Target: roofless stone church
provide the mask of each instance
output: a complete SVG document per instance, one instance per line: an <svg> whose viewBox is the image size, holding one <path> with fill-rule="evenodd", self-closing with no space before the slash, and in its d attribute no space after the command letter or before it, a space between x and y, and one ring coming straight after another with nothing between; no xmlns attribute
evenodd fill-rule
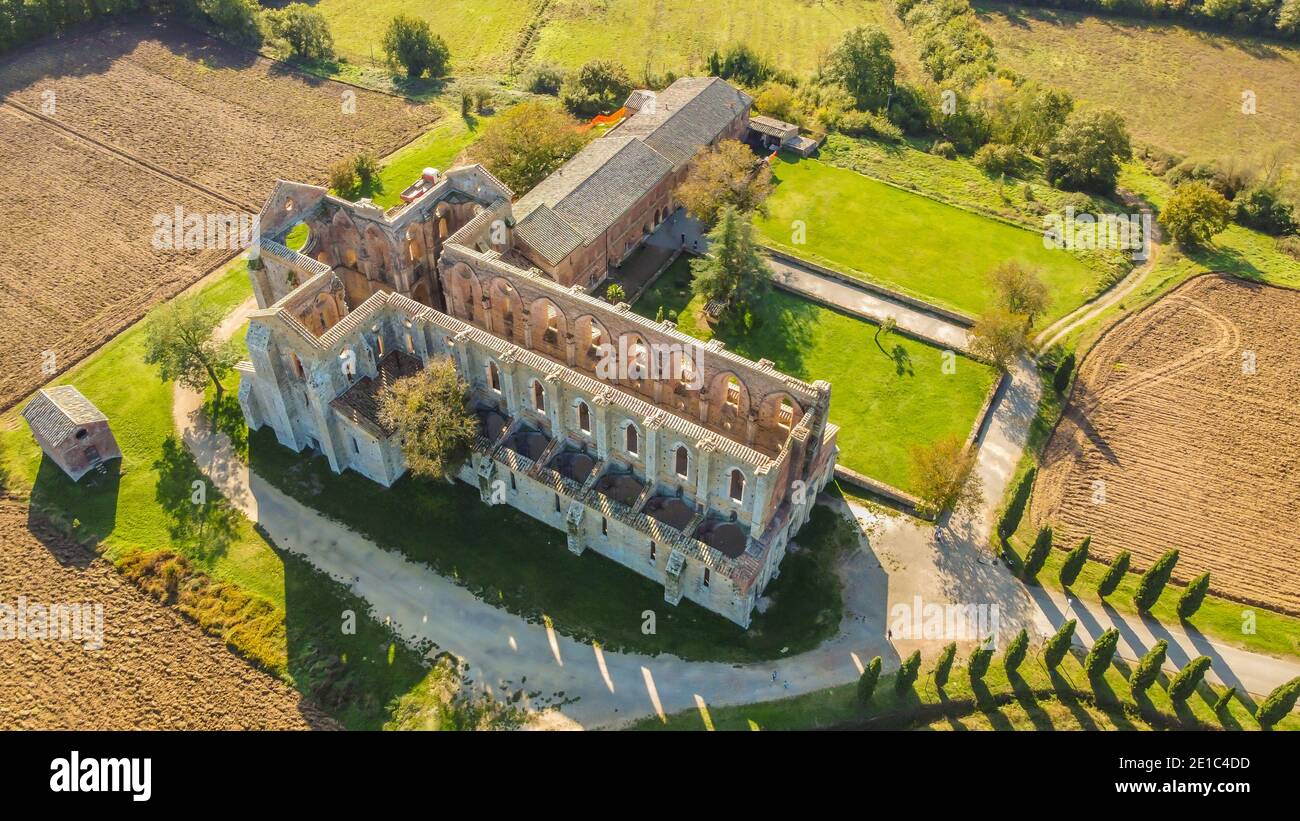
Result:
<svg viewBox="0 0 1300 821"><path fill-rule="evenodd" d="M261 213L261 253L249 267L259 307L250 320L239 398L250 429L269 425L286 448L320 450L337 473L349 468L387 486L405 472L400 443L378 420L378 396L391 382L419 371L434 357L450 357L469 385L482 429L458 478L478 488L484 503L507 503L566 533L571 551L593 550L663 584L666 601L676 604L684 597L747 627L757 598L776 575L790 539L807 520L816 495L833 474L837 428L828 422L830 384L807 383L730 352L717 340L706 343L591 295L612 268L627 259L679 209L672 195L698 152L725 139L748 137L751 98L718 78L683 78L661 92L635 91L627 102L628 117L515 202L514 193L479 164L426 173L394 209L340 199L323 188L281 181ZM666 375L641 366L610 376L599 360L611 348L643 366L662 351L688 351ZM300 254L284 245L287 232L305 221L311 236Z"/></svg>

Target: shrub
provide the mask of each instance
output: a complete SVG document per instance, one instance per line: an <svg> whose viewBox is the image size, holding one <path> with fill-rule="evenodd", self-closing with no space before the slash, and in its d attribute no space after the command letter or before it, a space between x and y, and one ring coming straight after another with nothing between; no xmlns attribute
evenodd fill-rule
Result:
<svg viewBox="0 0 1300 821"><path fill-rule="evenodd" d="M1276 189L1263 186L1251 189L1237 196L1233 203L1233 220L1239 224L1272 235L1283 235L1296 233L1298 225L1291 205L1281 200Z"/></svg>
<svg viewBox="0 0 1300 821"><path fill-rule="evenodd" d="M1159 216L1159 221L1176 241L1187 246L1204 245L1227 227L1230 213L1230 204L1222 195L1202 182L1191 182L1180 185L1169 199Z"/></svg>
<svg viewBox="0 0 1300 821"><path fill-rule="evenodd" d="M860 705L866 708L872 697L881 673L882 661L881 656L876 656L865 666L857 684L857 698Z"/></svg>
<svg viewBox="0 0 1300 821"><path fill-rule="evenodd" d="M745 86L756 87L772 77L775 73L773 66L744 43L737 43L728 47L725 52L713 51L707 59L709 75L736 81Z"/></svg>
<svg viewBox="0 0 1300 821"><path fill-rule="evenodd" d="M1180 618L1186 620L1196 613L1202 604L1208 591L1210 580L1210 574L1206 572L1193 579L1184 590L1177 603L1177 612Z"/></svg>
<svg viewBox="0 0 1300 821"><path fill-rule="evenodd" d="M1128 571L1131 560L1131 553L1125 549L1118 554L1101 580L1098 585L1098 594L1103 598L1114 592Z"/></svg>
<svg viewBox="0 0 1300 821"><path fill-rule="evenodd" d="M524 90L534 93L552 95L558 95L565 79L566 73L563 68L553 64L546 63L537 65L528 70L521 79L520 85Z"/></svg>
<svg viewBox="0 0 1300 821"><path fill-rule="evenodd" d="M1055 670L1064 659L1070 648L1076 626L1076 620L1072 619L1064 624L1047 642L1044 648L1043 660L1049 670Z"/></svg>
<svg viewBox="0 0 1300 821"><path fill-rule="evenodd" d="M1070 587L1076 581L1088 558L1090 542L1090 537L1085 537L1076 547L1068 553L1060 571L1059 578L1063 586Z"/></svg>
<svg viewBox="0 0 1300 821"><path fill-rule="evenodd" d="M1191 661L1177 673L1171 682L1168 690L1168 694L1171 700L1178 702L1184 701L1192 695L1203 679L1205 672L1211 665L1211 659L1207 656L1200 656Z"/></svg>
<svg viewBox="0 0 1300 821"><path fill-rule="evenodd" d="M1167 654L1168 644L1166 640L1161 639L1142 657L1132 674L1130 680L1130 686L1134 694L1144 692L1154 684L1160 673Z"/></svg>
<svg viewBox="0 0 1300 821"><path fill-rule="evenodd" d="M1262 727L1269 728L1281 721L1295 707L1297 700L1300 696L1300 676L1275 688L1264 701L1258 705L1255 715L1256 719Z"/></svg>
<svg viewBox="0 0 1300 821"><path fill-rule="evenodd" d="M934 683L937 688L942 689L948 681L955 658L957 648L955 641L945 646L942 650L933 673Z"/></svg>
<svg viewBox="0 0 1300 821"><path fill-rule="evenodd" d="M1009 538L1018 529L1036 477L1036 467L1031 467L1021 479L1011 500L1000 518L998 526L998 535L1004 540Z"/></svg>
<svg viewBox="0 0 1300 821"><path fill-rule="evenodd" d="M1026 555L1022 571L1023 577L1027 579L1036 577L1045 563L1051 551L1053 535L1051 527L1044 525L1040 530L1032 546Z"/></svg>
<svg viewBox="0 0 1300 821"><path fill-rule="evenodd" d="M1029 158L1022 150L1013 145L994 143L988 143L977 150L973 158L974 164L988 175L1001 175L1020 176L1030 165Z"/></svg>
<svg viewBox="0 0 1300 821"><path fill-rule="evenodd" d="M393 69L404 69L408 77L414 79L427 74L432 77L439 77L444 74L449 62L449 50L441 37L433 33L428 21L404 14L400 14L392 18L383 36L381 43L389 65Z"/></svg>
<svg viewBox="0 0 1300 821"><path fill-rule="evenodd" d="M902 664L894 680L894 689L900 696L911 689L918 675L921 661L919 649L909 656Z"/></svg>
<svg viewBox="0 0 1300 821"><path fill-rule="evenodd" d="M1286 236L1278 239L1276 243L1276 247L1280 252L1300 261L1300 236Z"/></svg>
<svg viewBox="0 0 1300 821"><path fill-rule="evenodd" d="M1179 557L1179 552L1175 548L1162 555L1141 577L1133 602L1140 612L1147 613L1154 605L1163 591L1170 577Z"/></svg>
<svg viewBox="0 0 1300 821"><path fill-rule="evenodd" d="M930 153L945 159L952 160L957 157L957 152L955 146L950 141L935 141L930 148Z"/></svg>
<svg viewBox="0 0 1300 821"><path fill-rule="evenodd" d="M1119 639L1119 631L1113 628L1104 632L1096 641L1085 658L1084 669L1089 678L1100 678L1107 670L1116 652Z"/></svg>
<svg viewBox="0 0 1300 821"><path fill-rule="evenodd" d="M350 159L342 159L330 165L328 171L329 187L342 196L349 197L355 193L358 187L358 181L354 162Z"/></svg>
<svg viewBox="0 0 1300 821"><path fill-rule="evenodd" d="M903 136L901 129L883 115L869 111L850 110L840 115L832 125L847 136L874 138L890 142L900 142Z"/></svg>
<svg viewBox="0 0 1300 821"><path fill-rule="evenodd" d="M1027 654L1029 641L1027 630L1023 628L1012 640L1008 645L1004 654L1004 668L1009 676L1016 672Z"/></svg>
<svg viewBox="0 0 1300 821"><path fill-rule="evenodd" d="M987 673L993 657L993 648L984 644L973 650L968 662L968 671L972 683L982 680Z"/></svg>
<svg viewBox="0 0 1300 821"><path fill-rule="evenodd" d="M887 112L890 120L907 134L920 135L930 131L934 117L934 111L929 97L919 88L905 84L897 84Z"/></svg>
<svg viewBox="0 0 1300 821"><path fill-rule="evenodd" d="M617 304L626 300L626 294L620 284L616 283L612 283L607 288L605 294L606 300L612 304Z"/></svg>
<svg viewBox="0 0 1300 821"><path fill-rule="evenodd" d="M1066 355L1058 366L1053 379L1053 385L1058 395L1064 395L1069 385L1070 379L1075 366L1076 360L1074 352L1071 352Z"/></svg>
<svg viewBox="0 0 1300 821"><path fill-rule="evenodd" d="M259 44L263 38L259 20L261 8L256 0L197 0L197 8L220 32L226 38L238 43L250 45Z"/></svg>

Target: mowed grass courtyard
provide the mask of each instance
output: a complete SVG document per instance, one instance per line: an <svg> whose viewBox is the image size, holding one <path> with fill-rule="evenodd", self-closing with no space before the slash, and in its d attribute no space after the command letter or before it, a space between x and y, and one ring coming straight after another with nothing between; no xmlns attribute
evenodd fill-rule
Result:
<svg viewBox="0 0 1300 821"><path fill-rule="evenodd" d="M1041 323L1046 325L1084 302L1096 292L1103 274L1068 251L1044 248L1043 235L900 189L849 170L814 160L781 155L773 166L775 190L767 202L769 214L756 220L756 228L767 243L789 253L973 317L993 304L987 274L1002 262L1019 261L1038 270L1053 299ZM795 231L802 228L805 242L797 245Z"/></svg>
<svg viewBox="0 0 1300 821"><path fill-rule="evenodd" d="M633 306L636 312L654 319L661 307L669 319L675 310L680 330L704 340L717 336L733 351L752 359L770 358L779 370L810 382L821 378L831 383L831 421L839 425L840 464L911 493L917 490L909 453L914 448L951 436L964 439L973 427L985 397L997 378L996 370L973 359L957 355L953 373L943 373L944 351L900 334L876 334L879 326L775 288L753 306L753 326L747 330L731 321L712 329L702 319L703 300L691 294L689 258L683 255L672 265Z"/></svg>

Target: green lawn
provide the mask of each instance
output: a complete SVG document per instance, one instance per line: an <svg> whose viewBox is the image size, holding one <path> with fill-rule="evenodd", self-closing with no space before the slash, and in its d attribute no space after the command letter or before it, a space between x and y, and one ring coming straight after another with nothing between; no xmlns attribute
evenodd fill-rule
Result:
<svg viewBox="0 0 1300 821"><path fill-rule="evenodd" d="M815 160L799 160L783 155L774 166L775 191L767 202L771 214L755 223L761 234L774 247L969 315L976 315L992 305L986 274L1000 263L1016 259L1039 269L1053 299L1042 324L1062 316L1096 293L1103 274L1067 251L1044 248L1042 235L897 188L845 169ZM804 245L792 242L799 222L806 230Z"/></svg>
<svg viewBox="0 0 1300 821"><path fill-rule="evenodd" d="M479 114L470 124L457 114L446 116L421 136L384 159L377 184L370 189L361 192L359 196L368 196L380 207L389 208L401 204L401 192L419 178L425 167L432 167L444 172L454 165L457 157L475 141L490 118Z"/></svg>
<svg viewBox="0 0 1300 821"><path fill-rule="evenodd" d="M218 635L251 661L286 679L350 728L378 728L389 720L389 702L404 697L409 701L446 685L423 665L419 654L394 641L388 629L368 616L369 606L302 560L280 553L208 484L206 506L191 504L192 483L204 478L175 435L171 417L172 385L159 380L156 371L142 362L143 330L137 323L54 382L75 385L108 416L125 457L104 476L92 474L75 484L44 458L18 414L23 403L0 417L0 475L6 476L6 489L70 529L81 542L100 542L105 557L118 563L159 549L181 554L197 569L272 607L272 627L264 633L248 629L229 613ZM191 297L229 310L247 298L251 289L243 262L234 264ZM348 609L357 614L356 635L345 635L338 628L340 614Z"/></svg>
<svg viewBox="0 0 1300 821"><path fill-rule="evenodd" d="M633 310L653 319L662 305L667 316L676 310L680 329L704 340L716 334L731 350L752 359L770 358L778 369L807 381L825 379L832 384L830 420L841 426L839 440L841 464L904 490L914 490L908 451L914 446L949 436L965 439L996 376L994 369L964 357L957 357L954 374L942 373L943 352L936 347L896 334L876 340L876 325L775 288L758 302L753 328L748 331L731 322L714 332L700 320L702 302L689 293L689 258L682 257L639 299Z"/></svg>
<svg viewBox="0 0 1300 821"><path fill-rule="evenodd" d="M779 657L808 650L835 633L841 618L840 589L833 565L842 552L856 545L856 538L846 522L829 509L819 506L797 540L810 550L797 552L783 561L781 577L765 592L775 601L765 613L755 615L749 632L685 599L676 607L664 604L662 586L590 550L578 557L568 551L564 534L512 508L483 505L476 490L464 484L431 483L406 477L388 489L352 472L334 475L323 457L307 458L280 446L267 428L250 436L250 464L258 474L291 495L364 534L386 548L395 549L453 579L484 600L537 622L547 618L557 631L616 650L673 654L689 659L738 661ZM657 633L642 634L642 611L657 613Z"/></svg>
<svg viewBox="0 0 1300 821"><path fill-rule="evenodd" d="M1132 665L1117 660L1100 680L1090 681L1083 671L1080 657L1070 654L1063 662L1059 672L1049 675L1032 650L1015 675L1008 676L999 649L981 685L972 685L961 654L942 693L935 688L932 675L935 659L923 657L919 681L901 695L894 690L894 674L882 676L867 707L857 704L855 682L789 698L735 706L706 707L708 719L699 709L636 721L629 730L786 730L840 728L895 729L961 729L966 727L1005 730L1136 730L1182 726L1258 731L1251 706L1234 697L1225 711L1217 714L1211 707L1222 689L1204 682L1183 705L1175 705L1165 692L1171 678L1166 672L1143 697L1134 697L1127 683ZM1300 717L1292 713L1275 729L1300 730Z"/></svg>

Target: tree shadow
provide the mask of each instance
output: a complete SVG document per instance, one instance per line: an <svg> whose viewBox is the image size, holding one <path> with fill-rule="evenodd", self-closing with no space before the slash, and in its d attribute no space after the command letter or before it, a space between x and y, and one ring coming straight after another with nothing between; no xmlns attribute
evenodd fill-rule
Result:
<svg viewBox="0 0 1300 821"><path fill-rule="evenodd" d="M159 475L154 497L170 519L169 534L174 542L205 558L223 556L237 536L241 515L220 493L199 469L192 456L174 435L170 435L163 443L161 456L152 464Z"/></svg>
<svg viewBox="0 0 1300 821"><path fill-rule="evenodd" d="M214 430L224 434L230 439L234 452L245 458L248 452L248 431L239 402L237 393L224 391L219 396L215 395L207 407L207 412Z"/></svg>
<svg viewBox="0 0 1300 821"><path fill-rule="evenodd" d="M1100 729L1087 711L1083 702L1079 699L1076 687L1057 669L1051 669L1049 673L1049 679L1060 703L1068 709L1081 729L1093 731Z"/></svg>
<svg viewBox="0 0 1300 821"><path fill-rule="evenodd" d="M1025 712L1032 725L1039 731L1048 731L1054 729L1051 719L1038 703L1037 697L1033 689L1025 679L1017 672L1008 672L1007 679L1016 701Z"/></svg>
<svg viewBox="0 0 1300 821"><path fill-rule="evenodd" d="M901 344L896 343L889 354L894 363L896 376L914 376L914 371L910 354Z"/></svg>

